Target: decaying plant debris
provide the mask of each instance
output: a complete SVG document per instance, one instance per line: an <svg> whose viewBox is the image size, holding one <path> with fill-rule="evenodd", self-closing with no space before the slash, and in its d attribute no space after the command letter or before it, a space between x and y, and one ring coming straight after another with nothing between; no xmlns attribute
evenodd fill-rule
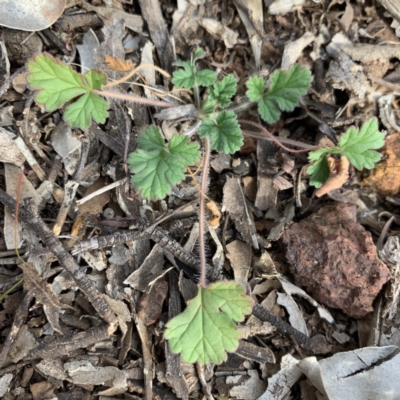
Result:
<svg viewBox="0 0 400 400"><path fill-rule="evenodd" d="M399 206L398 119L400 19L394 2L220 0L216 1L43 1L26 22L27 2L16 13L0 3L0 228L0 397L7 399L177 399L201 398L264 399L397 399L399 388L394 372L399 370ZM202 247L206 247L205 283L229 281L250 297L251 312L236 324L239 343L220 365L183 362L164 336L169 324L206 285L199 286ZM48 110L37 105L26 65L43 54L81 74L93 69L107 77L108 115L81 128L71 126L64 118L71 101ZM172 185L166 198L149 201L132 185L128 155L138 150L138 136L153 123L167 143L177 134L187 134L189 143L196 143L204 157L186 170L183 182ZM242 146L232 154L213 151L207 163L207 141L195 135L206 113L198 102L220 96L217 89L179 88L174 77L175 61L188 62L197 53L196 71L213 71L218 82L237 82L236 95L221 107L236 114L244 136ZM307 94L298 99L298 107L280 106L278 121L269 125L248 98L249 79L265 85L263 97L275 72L293 67L312 73L312 82ZM340 139L352 126L354 135L366 123L375 126L381 143L367 147L372 161L382 158L372 171L363 170L365 160L346 160ZM317 192L310 177L310 152L329 148L330 178ZM388 132L383 150L383 130Z"/></svg>

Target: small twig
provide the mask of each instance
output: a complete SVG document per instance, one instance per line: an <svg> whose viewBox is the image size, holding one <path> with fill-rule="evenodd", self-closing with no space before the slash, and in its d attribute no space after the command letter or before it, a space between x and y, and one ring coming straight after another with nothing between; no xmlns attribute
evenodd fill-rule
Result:
<svg viewBox="0 0 400 400"><path fill-rule="evenodd" d="M21 328L24 323L26 318L28 314L29 305L33 298L33 294L29 293L26 293L24 298L18 308L14 318L13 324L9 333L3 345L2 350L0 354L0 369L2 368L7 359L8 354L11 347L12 343L14 343Z"/></svg>
<svg viewBox="0 0 400 400"><path fill-rule="evenodd" d="M76 203L78 206L83 204L95 197L96 197L101 194L108 191L120 186L124 185L127 179L128 178L124 178L103 187L76 201Z"/></svg>
<svg viewBox="0 0 400 400"><path fill-rule="evenodd" d="M313 344L312 339L296 329L281 319L277 317L270 312L265 308L259 304L255 303L252 310L252 314L258 318L262 321L266 321L271 323L277 330L280 333L287 336L292 336L300 346L308 350L312 351L314 347Z"/></svg>
<svg viewBox="0 0 400 400"><path fill-rule="evenodd" d="M84 251L102 248L137 240L145 240L150 239L157 243L162 247L169 251L176 258L197 271L199 270L199 260L193 255L185 251L181 245L176 241L168 236L166 232L157 226L154 228L150 227L143 231L134 231L130 230L123 233L118 233L96 237L90 239L85 241L82 241L70 252L74 255Z"/></svg>
<svg viewBox="0 0 400 400"><path fill-rule="evenodd" d="M144 399L149 400L153 400L153 372L154 368L153 359L151 352L151 344L147 327L143 321L139 317L135 312L134 314L134 318L138 333L141 340L142 346L143 363L144 363L143 369L145 388L145 394Z"/></svg>
<svg viewBox="0 0 400 400"><path fill-rule="evenodd" d="M213 397L208 384L205 376L204 369L207 366L197 363L196 364L196 368L199 379L200 382L205 396L207 399L208 400L214 400L214 397Z"/></svg>

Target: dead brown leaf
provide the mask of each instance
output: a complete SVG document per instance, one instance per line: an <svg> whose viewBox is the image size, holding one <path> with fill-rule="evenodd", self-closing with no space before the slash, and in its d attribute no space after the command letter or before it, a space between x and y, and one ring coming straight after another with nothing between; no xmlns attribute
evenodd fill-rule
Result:
<svg viewBox="0 0 400 400"><path fill-rule="evenodd" d="M118 57L114 57L106 55L105 54L104 59L105 61L109 67L110 68L116 71L123 72L128 72L132 70L135 66L136 64L130 61L126 61Z"/></svg>

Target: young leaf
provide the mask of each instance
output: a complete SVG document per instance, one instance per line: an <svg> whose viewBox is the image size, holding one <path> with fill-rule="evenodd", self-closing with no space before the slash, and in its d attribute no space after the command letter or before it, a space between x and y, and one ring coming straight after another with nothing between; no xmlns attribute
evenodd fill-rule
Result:
<svg viewBox="0 0 400 400"><path fill-rule="evenodd" d="M138 145L139 149L130 155L128 162L131 172L135 173L132 180L136 189L140 190L143 197L153 200L163 198L171 192L171 185L180 183L185 177L186 165L192 165L199 160L200 156L199 148L196 143L188 143L188 138L184 135L175 135L166 146L158 128L154 126L151 126L142 132L138 139Z"/></svg>
<svg viewBox="0 0 400 400"><path fill-rule="evenodd" d="M231 98L235 95L236 91L237 83L237 79L231 74L225 77L222 81L217 83L213 86L209 87L208 91L210 98L218 104L220 108L224 108L228 106L231 102Z"/></svg>
<svg viewBox="0 0 400 400"><path fill-rule="evenodd" d="M244 295L244 288L233 281L230 282L218 282L206 288L200 287L197 296L190 301L184 312L178 315L167 323L164 336L168 341L172 352L180 353L183 361L191 363L197 362L204 364L211 362L218 364L225 360L227 356L226 351L231 352L237 348L241 334L236 330L234 321L242 321L245 315L251 313L252 299Z"/></svg>
<svg viewBox="0 0 400 400"><path fill-rule="evenodd" d="M209 86L215 83L216 79L216 73L213 71L207 69L199 71L196 71L196 67L192 63L188 61L178 61L173 64L182 68L173 73L172 83L178 87L183 87L187 89L191 89L197 85L200 86Z"/></svg>
<svg viewBox="0 0 400 400"><path fill-rule="evenodd" d="M197 60L203 58L205 54L202 48L198 47L195 51L193 55L193 63Z"/></svg>
<svg viewBox="0 0 400 400"><path fill-rule="evenodd" d="M202 105L200 112L200 116L204 118L212 118L213 114L214 115L216 108L217 105L216 102L209 97L208 97Z"/></svg>
<svg viewBox="0 0 400 400"><path fill-rule="evenodd" d="M378 129L378 123L376 118L372 118L364 124L359 130L353 127L347 130L347 131L344 135L340 137L339 142L340 154L347 157L350 162L356 169L360 170L363 168L372 169L375 163L379 161L381 157L380 153L373 150L381 148L384 144L384 140L385 132L380 132Z"/></svg>
<svg viewBox="0 0 400 400"><path fill-rule="evenodd" d="M173 64L181 67L184 69L179 69L173 73L172 83L177 87L182 87L188 89L192 89L195 85L195 68L190 62L178 61Z"/></svg>
<svg viewBox="0 0 400 400"><path fill-rule="evenodd" d="M327 154L338 154L346 157L353 166L359 170L363 168L372 169L375 163L380 160L381 156L375 149L381 148L384 144L384 140L385 132L378 131L378 123L376 118L372 118L363 125L360 130L353 127L347 130L345 134L340 137L338 146L331 148L322 148L309 153L308 160L315 162L308 167L307 172L311 176L310 180L310 184L318 188L329 178L329 169L326 157Z"/></svg>
<svg viewBox="0 0 400 400"><path fill-rule="evenodd" d="M260 101L263 97L266 91L264 78L260 77L252 77L247 81L246 86L248 87L248 91L246 93L247 97L252 101Z"/></svg>
<svg viewBox="0 0 400 400"><path fill-rule="evenodd" d="M330 173L329 164L328 166L327 158L326 154L321 154L318 160L314 163L308 167L307 172L310 176L309 185L319 188L328 180Z"/></svg>
<svg viewBox="0 0 400 400"><path fill-rule="evenodd" d="M216 80L216 73L211 70L205 69L199 71L195 73L195 80L197 85L206 87L214 84Z"/></svg>
<svg viewBox="0 0 400 400"><path fill-rule="evenodd" d="M108 115L107 113L108 103L99 96L93 93L93 90L100 90L102 86L106 83L106 76L96 71L90 71L84 75L79 74L73 70L69 65L65 65L61 61L54 59L51 55L43 53L33 57L27 64L28 74L26 78L31 88L38 91L35 96L36 102L44 106L48 111L52 111L63 106L66 103L80 96L77 102L73 103L67 107L64 116L67 122L73 127L78 127L84 130L88 128L92 118L97 122L101 123L104 122Z"/></svg>
<svg viewBox="0 0 400 400"><path fill-rule="evenodd" d="M265 91L263 79L258 77L251 78L247 84L248 88L247 95L251 101L258 101L258 109L259 113L264 120L271 124L278 120L282 111L292 111L297 106L300 96L305 95L312 79L310 72L307 68L302 68L296 64L290 68L288 72L281 70L275 72L271 77L269 90Z"/></svg>
<svg viewBox="0 0 400 400"><path fill-rule="evenodd" d="M201 137L211 137L211 147L217 151L231 154L239 150L243 143L243 136L235 114L233 111L226 111L224 110L218 114L215 120L209 119L204 120L199 127L198 134Z"/></svg>
<svg viewBox="0 0 400 400"><path fill-rule="evenodd" d="M84 130L89 127L92 119L98 123L104 123L108 115L107 111L108 107L107 101L91 92L88 92L66 108L64 115L65 120L69 123L71 127L79 127Z"/></svg>

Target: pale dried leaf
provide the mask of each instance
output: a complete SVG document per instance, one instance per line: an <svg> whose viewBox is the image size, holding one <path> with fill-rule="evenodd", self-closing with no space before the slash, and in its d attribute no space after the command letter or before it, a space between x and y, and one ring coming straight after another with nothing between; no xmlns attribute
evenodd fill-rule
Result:
<svg viewBox="0 0 400 400"><path fill-rule="evenodd" d="M6 374L1 377L0 378L0 397L3 397L9 390L9 386L13 378L13 374Z"/></svg>
<svg viewBox="0 0 400 400"><path fill-rule="evenodd" d="M104 297L113 312L117 315L118 323L119 327L121 328L122 334L122 341L128 329L128 328L126 323L132 320L131 315L127 305L122 301L120 300L115 300L106 295L104 295Z"/></svg>
<svg viewBox="0 0 400 400"><path fill-rule="evenodd" d="M292 326L296 329L308 336L309 336L304 318L298 306L291 296L287 294L283 293L278 293L277 303L282 306L286 308L289 316L289 321Z"/></svg>
<svg viewBox="0 0 400 400"><path fill-rule="evenodd" d="M69 175L73 175L76 170L78 163L80 159L81 145L81 141L74 135L71 129L65 121L61 121L54 129L51 135L51 143L53 147L56 152L62 159L64 165Z"/></svg>
<svg viewBox="0 0 400 400"><path fill-rule="evenodd" d="M25 158L12 139L13 134L4 129L5 128L0 127L0 162L13 164L19 167L25 162Z"/></svg>
<svg viewBox="0 0 400 400"><path fill-rule="evenodd" d="M334 323L334 319L330 313L326 308L322 306L310 296L302 289L298 287L290 282L282 275L277 276L285 292L289 295L297 295L307 300L311 304L316 307L321 318L325 319L328 323Z"/></svg>
<svg viewBox="0 0 400 400"><path fill-rule="evenodd" d="M251 264L252 257L252 253L251 246L243 241L236 240L226 245L227 251L227 255L226 255L230 262L234 273L235 281L244 287L248 287L248 276Z"/></svg>
<svg viewBox="0 0 400 400"><path fill-rule="evenodd" d="M114 387L118 387L127 389L127 383L124 371L118 369L118 368L110 366L104 367L95 367L88 361L78 361L68 362L63 365L73 383L79 385L102 385Z"/></svg>
<svg viewBox="0 0 400 400"><path fill-rule="evenodd" d="M398 372L400 369L400 355L397 346L388 346L386 347L371 347L363 348L348 352L338 353L331 357L319 361L314 357L309 357L299 362L297 366L311 381L318 390L330 400L342 400L349 397L353 400L382 399L382 394L385 393L384 400L397 400L400 389L400 381L398 378Z"/></svg>
<svg viewBox="0 0 400 400"><path fill-rule="evenodd" d="M291 387L295 384L302 374L300 370L297 366L299 361L289 354L282 357L281 365L281 369L268 380L268 390L257 400L281 400L285 398L289 392L290 394Z"/></svg>
<svg viewBox="0 0 400 400"><path fill-rule="evenodd" d="M40 1L22 0L18 0L18 6L12 1L0 1L0 25L15 29L26 31L39 31L47 28L55 22L62 14L66 4L66 0L44 0Z"/></svg>
<svg viewBox="0 0 400 400"><path fill-rule="evenodd" d="M254 400L258 399L261 394L265 391L266 385L265 381L259 378L259 372L256 370L249 370L247 374L251 377L242 384L238 386L233 387L230 391L230 395L240 399L247 400Z"/></svg>
<svg viewBox="0 0 400 400"><path fill-rule="evenodd" d="M94 62L96 49L101 45L96 35L91 28L83 35L82 44L76 45L76 47L79 53L81 69L81 73L86 73L88 70L96 68L95 61Z"/></svg>
<svg viewBox="0 0 400 400"><path fill-rule="evenodd" d="M157 244L153 248L144 261L140 267L140 268L133 272L123 283L129 285L133 288L142 291L148 291L150 288L149 284L153 281L163 273L164 259L164 252L162 248Z"/></svg>
<svg viewBox="0 0 400 400"><path fill-rule="evenodd" d="M30 350L34 349L38 345L34 337L31 332L29 332L27 325L23 325L19 331L17 338L9 352L9 359L14 363L16 363L22 359L28 354Z"/></svg>
<svg viewBox="0 0 400 400"><path fill-rule="evenodd" d="M217 40L222 40L227 48L232 48L236 45L239 34L231 29L225 26L218 21L210 18L203 18L197 21Z"/></svg>
<svg viewBox="0 0 400 400"><path fill-rule="evenodd" d="M269 7L269 14L274 15L284 15L292 11L301 6L305 3L305 0L275 0Z"/></svg>
<svg viewBox="0 0 400 400"><path fill-rule="evenodd" d="M97 7L92 5L86 1L82 1L82 6L87 10L92 11L96 13L105 20L106 23L110 23L116 20L124 20L125 26L130 29L140 34L143 33L143 26L144 22L141 16L130 13L125 12L119 9L108 7ZM121 40L123 37L121 35Z"/></svg>
<svg viewBox="0 0 400 400"><path fill-rule="evenodd" d="M301 37L285 45L284 52L282 58L281 69L288 70L292 65L296 63L298 59L301 55L305 47L309 45L315 40L315 36L310 32L305 32Z"/></svg>
<svg viewBox="0 0 400 400"><path fill-rule="evenodd" d="M251 245L256 249L258 249L258 243L256 235L256 231L252 217L252 216L247 206L246 200L240 182L239 178L229 176L223 190L224 193L223 198L223 211L227 211L234 222L236 228L241 234L244 241Z"/></svg>
<svg viewBox="0 0 400 400"><path fill-rule="evenodd" d="M16 198L19 177L20 175L21 169L13 165L7 163L3 165L5 166L6 191L11 197ZM42 198L37 192L30 181L26 178L25 174L22 174L22 179L20 189L20 204L23 203L23 199L30 197L34 200L35 204L40 206L42 203ZM6 207L5 211L4 232L4 236L7 248L8 249L15 249L14 236L14 218L10 210ZM21 233L23 225L19 220L17 239L17 248L21 248L22 242Z"/></svg>

